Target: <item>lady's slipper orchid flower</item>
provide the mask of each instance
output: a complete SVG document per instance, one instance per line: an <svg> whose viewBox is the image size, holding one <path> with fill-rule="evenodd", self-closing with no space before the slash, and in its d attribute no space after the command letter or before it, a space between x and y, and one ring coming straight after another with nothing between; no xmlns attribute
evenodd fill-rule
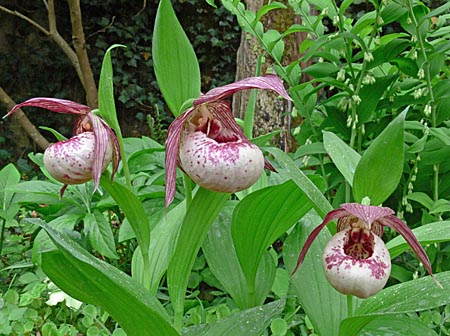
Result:
<svg viewBox="0 0 450 336"><path fill-rule="evenodd" d="M243 132L234 119L229 103L223 100L238 91L249 89L266 89L274 91L286 99L291 100L280 78L274 75L266 75L259 77L253 77L220 87L214 88L194 101L193 106L176 118L169 128L166 143L166 207L170 204L174 198L176 190L176 168L177 164L194 182L203 187L214 191L231 193L246 189L256 182L265 168L273 170L272 166L264 157L260 149L246 138Z"/></svg>
<svg viewBox="0 0 450 336"><path fill-rule="evenodd" d="M424 250L412 232L406 224L394 215L394 211L386 207L363 205L355 203L342 204L339 208L328 213L321 224L313 230L307 239L300 253L294 273L299 269L310 246L321 230L331 221L337 219L337 232L328 243L323 254L323 264L326 277L333 287L341 293L354 295L362 298L366 298L379 292L385 285L390 275L391 265L389 253L381 238L384 226L388 226L400 233L413 250L428 272L433 277L430 261ZM438 285L442 286L435 279Z"/></svg>
<svg viewBox="0 0 450 336"><path fill-rule="evenodd" d="M68 184L80 184L93 179L95 189L98 187L101 175L111 161L113 162L113 177L117 169L120 158L119 145L115 134L106 122L98 116L91 112L90 107L74 102L68 100L53 98L33 98L16 105L5 117L9 116L20 108L26 106L31 106L43 108L54 112L79 115L79 118L76 123L74 129L74 136L70 139L52 144L44 151L44 165L51 176L64 184L59 195L62 196Z"/></svg>

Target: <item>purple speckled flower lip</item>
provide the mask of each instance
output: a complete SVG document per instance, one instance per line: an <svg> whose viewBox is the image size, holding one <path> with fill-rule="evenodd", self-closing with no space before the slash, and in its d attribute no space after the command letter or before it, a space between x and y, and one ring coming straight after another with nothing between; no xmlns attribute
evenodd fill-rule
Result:
<svg viewBox="0 0 450 336"><path fill-rule="evenodd" d="M248 140L234 118L229 104L224 99L241 90L254 89L273 90L287 100L292 100L286 91L280 78L275 75L266 75L258 77L250 77L234 83L212 89L195 100L192 107L177 117L169 127L166 143L166 196L165 203L166 207L174 200L176 189L176 169L177 165L195 182L201 186L214 191L225 192L234 192L246 189L258 180L264 168L273 170L272 165L264 157L260 149Z"/></svg>
<svg viewBox="0 0 450 336"><path fill-rule="evenodd" d="M430 261L426 253L410 229L405 223L395 216L392 209L385 207L364 205L356 203L344 203L339 208L328 213L321 224L312 231L301 250L294 273L300 268L309 248L321 230L332 220L338 220L337 227L338 231L331 239L325 249L323 256L323 264L326 276L330 283L339 291L344 294L350 294L365 298L376 293L384 287L390 274L391 265L389 253L384 243L380 238L383 233L384 226L388 226L400 233L415 253L422 264L438 285L443 288L433 275Z"/></svg>
<svg viewBox="0 0 450 336"><path fill-rule="evenodd" d="M44 164L51 175L57 180L64 183L59 196L62 196L68 184L77 184L86 182L92 179L94 180L94 190L98 187L100 180L100 176L110 161L113 163L112 178L119 167L120 153L118 141L114 132L105 121L91 111L90 107L82 104L67 100L55 98L38 97L30 99L13 107L13 108L4 118L8 117L20 108L27 106L31 106L43 108L57 113L72 114L78 115L79 117L74 126L74 137L51 145L47 148L44 154Z"/></svg>

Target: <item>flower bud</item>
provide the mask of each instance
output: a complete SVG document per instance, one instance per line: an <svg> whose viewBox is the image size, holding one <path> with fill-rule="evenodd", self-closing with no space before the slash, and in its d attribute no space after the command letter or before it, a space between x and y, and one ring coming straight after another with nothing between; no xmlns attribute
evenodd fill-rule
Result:
<svg viewBox="0 0 450 336"><path fill-rule="evenodd" d="M55 143L49 146L44 153L44 165L51 176L60 182L67 184L80 184L93 179L93 171L95 144L94 132L83 132L67 140ZM113 151L111 142L109 142L102 165L102 172L112 160Z"/></svg>

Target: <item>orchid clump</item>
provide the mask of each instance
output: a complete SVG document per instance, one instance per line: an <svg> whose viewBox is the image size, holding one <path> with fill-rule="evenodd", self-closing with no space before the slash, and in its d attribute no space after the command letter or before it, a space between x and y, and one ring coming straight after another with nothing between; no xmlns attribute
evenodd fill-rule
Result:
<svg viewBox="0 0 450 336"><path fill-rule="evenodd" d="M111 161L113 164L112 177L117 170L120 158L119 144L116 136L114 132L104 120L92 112L89 106L67 100L55 98L44 98L43 97L30 99L13 107L13 109L4 117L8 117L20 108L27 106L31 106L43 108L54 112L78 115L79 117L74 126L74 136L67 140L60 141L50 145L44 152L44 165L50 175L58 181L64 184L60 192L61 198L69 184L80 184L92 180L94 181L94 190L98 187L101 175Z"/></svg>
<svg viewBox="0 0 450 336"><path fill-rule="evenodd" d="M232 193L246 189L256 182L265 168L273 170L272 166L264 157L260 149L248 140L234 118L229 103L224 99L241 90L254 89L264 89L274 91L286 99L291 100L283 85L281 79L275 75L266 75L264 76L247 78L237 82L213 89L194 100L193 106L176 118L169 128L166 144L166 207L170 204L174 198L176 189L176 169L177 165L197 184L207 189L215 191Z"/></svg>
<svg viewBox="0 0 450 336"><path fill-rule="evenodd" d="M354 203L341 204L339 209L333 210L326 215L322 223L313 230L307 239L300 253L294 273L299 269L303 262L307 252L312 243L322 229L331 221L337 219L337 232L330 240L325 248L322 259L326 278L335 289L344 294L354 295L361 298L366 298L379 292L385 285L390 275L391 267L390 255L381 237L385 226L389 227L400 233L415 253L430 275L433 276L429 258L409 227L401 220L395 216L392 209L385 207L365 205Z"/></svg>

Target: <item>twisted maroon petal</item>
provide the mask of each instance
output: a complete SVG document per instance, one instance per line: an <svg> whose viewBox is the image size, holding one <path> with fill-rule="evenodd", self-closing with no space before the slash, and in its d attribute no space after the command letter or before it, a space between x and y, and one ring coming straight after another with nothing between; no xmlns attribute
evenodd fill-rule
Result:
<svg viewBox="0 0 450 336"><path fill-rule="evenodd" d="M346 210L341 208L341 209L332 210L326 215L322 223L315 228L311 233L303 246L298 258L297 264L292 274L293 274L299 269L303 262L307 252L313 242L320 232L325 226L327 224L331 221L338 218L349 215L349 212Z"/></svg>
<svg viewBox="0 0 450 336"><path fill-rule="evenodd" d="M71 101L62 99L54 98L39 97L37 98L33 98L21 103L14 106L13 108L4 118L8 117L20 108L26 106L31 106L43 108L55 112L69 114L75 114L82 115L86 114L92 110L88 106Z"/></svg>
<svg viewBox="0 0 450 336"><path fill-rule="evenodd" d="M433 274L430 261L426 253L421 245L418 241L414 234L408 226L402 221L394 215L390 215L380 219L379 220L382 224L390 227L396 231L401 234L401 235L410 246L420 261L431 276L438 285L438 286L442 288L442 286L436 279Z"/></svg>
<svg viewBox="0 0 450 336"><path fill-rule="evenodd" d="M166 151L165 164L166 168L165 183L166 194L165 195L165 206L167 207L173 200L175 196L176 190L176 169L178 161L178 155L180 139L183 127L188 118L192 115L196 108L192 107L184 112L173 121L168 130L168 135L166 141Z"/></svg>
<svg viewBox="0 0 450 336"><path fill-rule="evenodd" d="M112 130L110 128L106 123L106 122L99 117L91 113L88 113L88 117L93 130L95 139L94 160L92 169L92 173L94 182L94 190L97 189L100 182L100 178L103 171L103 163L108 146ZM115 147L113 151L114 154L117 150Z"/></svg>
<svg viewBox="0 0 450 336"><path fill-rule="evenodd" d="M357 203L346 203L339 206L346 210L351 214L357 217L366 223L370 226L373 222L387 216L395 214L391 208L376 206L364 205Z"/></svg>
<svg viewBox="0 0 450 336"><path fill-rule="evenodd" d="M204 103L209 103L214 101L218 101L230 96L235 93L242 90L253 89L263 89L272 90L279 94L284 98L288 100L291 100L287 92L284 87L281 79L277 75L268 74L268 75L256 77L250 77L239 81L234 83L215 88L209 91L205 94L201 96L194 101L194 107Z"/></svg>

